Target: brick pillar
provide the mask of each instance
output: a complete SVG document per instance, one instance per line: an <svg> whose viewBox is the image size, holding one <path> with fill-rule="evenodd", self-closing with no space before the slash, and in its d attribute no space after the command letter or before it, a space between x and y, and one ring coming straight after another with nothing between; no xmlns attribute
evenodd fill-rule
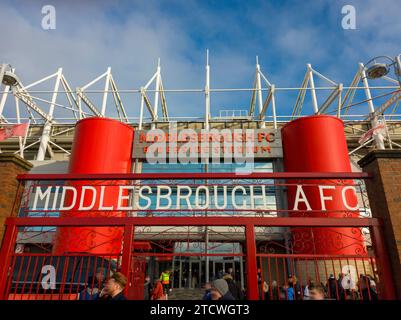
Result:
<svg viewBox="0 0 401 320"><path fill-rule="evenodd" d="M364 171L373 174L373 179L366 180L366 186L373 217L382 219L384 223L384 229L382 233L388 253L392 275L394 281L397 298L401 300L401 150L373 150L358 162Z"/></svg>
<svg viewBox="0 0 401 320"><path fill-rule="evenodd" d="M5 229L4 225L6 218L12 215L12 209L16 195L17 190L18 186L18 182L16 179L17 175L26 173L32 168L32 164L19 156L14 154L0 154L0 243L1 245Z"/></svg>

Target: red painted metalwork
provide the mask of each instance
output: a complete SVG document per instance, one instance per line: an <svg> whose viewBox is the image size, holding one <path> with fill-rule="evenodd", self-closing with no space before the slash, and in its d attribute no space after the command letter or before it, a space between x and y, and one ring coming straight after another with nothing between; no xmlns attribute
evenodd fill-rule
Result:
<svg viewBox="0 0 401 320"><path fill-rule="evenodd" d="M259 300L258 291L258 283L257 264L256 255L255 238L254 225L247 225L245 230L246 234L246 254L247 256L246 260L247 264L246 263L247 287L247 298L250 300Z"/></svg>
<svg viewBox="0 0 401 320"><path fill-rule="evenodd" d="M145 258L168 259L181 256L186 257L238 257L245 260L247 295L248 299L258 299L258 268L266 272L262 277L271 283L274 278L284 285L289 272L297 274L300 282L305 282L309 276L316 275L316 271L321 271L324 263L324 273L320 272L316 279L323 281L328 278L325 262L339 263L340 267L355 260L369 261L367 269L363 264L363 273L377 265L380 277L374 279L380 288L386 288L385 292L380 289L380 298L394 299L392 276L388 263L380 232L382 225L380 220L371 218L337 217L292 217L200 216L157 216L117 217L113 216L83 217L66 216L62 217L28 217L13 217L6 220L6 235L0 254L0 265L5 267L0 270L0 299L76 299L81 293L81 288L73 284L71 278L78 277L92 293L96 285L91 277L99 265L105 265L108 271L112 269L111 264L106 261L117 261L116 269L126 274L131 284L126 291L128 298L143 299L143 285L146 263ZM295 253L289 248L281 248L284 252L261 251L255 238L259 227L315 228L351 228L361 233L361 228L368 228L372 233L374 253L367 257L359 252L335 254ZM186 227L191 226L227 226L245 229L242 246L247 249L245 253L218 254L201 252L173 252L171 244L178 239L171 239L160 252L146 252L150 248L134 239L143 227L148 226ZM17 242L17 233L20 237L26 231L40 227L45 231L55 227L66 230L77 228L107 228L112 229L121 228L125 230L123 245L118 247L112 252L107 249L100 252L63 253L59 255L52 253L39 254L31 253L15 253L14 249ZM74 175L70 176L54 175L30 175L20 177L22 182L34 179L54 181L59 180L82 180L97 184L97 180L111 182L111 187L118 180L154 180L171 179L174 185L174 179L198 179L191 173L187 174L146 174L136 175L130 174ZM335 179L367 179L368 175L357 173L340 173L324 174L294 173L254 174L250 176L240 176L230 173L221 175L201 174L203 179L294 179L308 180L309 185L316 178ZM27 263L30 270L40 270L48 260L62 271L61 288L44 294L39 283L29 283L29 277L21 267L21 259ZM302 268L302 263L307 260L311 262L311 267ZM91 264L88 259L100 259L98 265ZM25 202L29 204L29 196L25 195ZM356 297L357 292L352 292L351 297ZM267 263L262 265L263 259L268 259ZM70 270L76 264L75 272ZM362 292L362 287L358 287L358 291ZM149 244L153 248L154 241ZM185 241L193 241L189 238Z"/></svg>
<svg viewBox="0 0 401 320"><path fill-rule="evenodd" d="M219 226L243 226L250 225L280 227L288 227L292 226L299 227L352 227L359 228L367 226L377 226L381 225L380 220L376 218L341 218L311 217L307 218L303 217L280 217L274 218L252 217L179 217L169 216L171 217L109 217L111 218L101 217L94 218L88 217L77 218L73 217L53 218L48 217L44 218L19 218L13 217L7 218L7 223L22 226L59 226L70 227L78 224L86 226L123 226L130 223L139 226L200 226L204 225Z"/></svg>
<svg viewBox="0 0 401 320"><path fill-rule="evenodd" d="M367 179L372 178L372 174L365 172L299 172L272 172L270 173L262 172L247 174L225 173L148 173L137 173L123 174L105 173L101 174L97 173L89 174L22 174L17 176L17 179L21 181L30 181L75 180L153 180L176 179L194 179L198 180L211 179L217 180L220 179Z"/></svg>
<svg viewBox="0 0 401 320"><path fill-rule="evenodd" d="M134 132L133 128L118 121L104 118L88 118L77 122L74 137L71 156L69 163L69 173L86 175L107 173L126 174L131 171L132 143ZM119 229L113 230L106 228L72 228L68 230L63 229L57 232L54 253L59 254L67 252L89 252L93 253L105 251L113 252L121 247L123 230ZM98 186L90 181L68 182L78 189L78 198L82 197L84 206L90 205L91 197L81 195L83 191L78 186L92 186L99 192L104 188L103 206L115 205L118 197L118 186L126 184L126 180L121 180L113 186ZM124 212L108 212L76 211L78 204L68 212L62 212L61 216L69 216L90 217L101 215L123 216ZM72 238L80 239L91 236L90 246L81 241L71 241ZM71 203L71 198L67 196L66 203ZM67 230L69 237L65 236Z"/></svg>
<svg viewBox="0 0 401 320"><path fill-rule="evenodd" d="M342 121L336 117L323 115L300 118L285 125L282 130L284 161L285 170L290 172L294 171L307 172L334 172L351 172L350 160ZM338 238L347 243L342 249L343 254L352 254L356 249L353 242L360 242L360 239L356 239L351 229L340 230L335 228L328 230L314 230L312 236L318 245L314 247L303 246L294 249L300 253L335 253L339 251L335 245ZM347 209L342 200L342 190L347 190L344 194L349 207L354 207L359 203L354 191L345 189L344 188L354 183L350 180L342 181L344 186L333 190L327 189L323 191L326 196L331 196L333 200L326 204L326 209L341 211ZM312 210L323 210L319 188L312 186L303 190ZM287 196L289 209L293 208L296 202L297 187L289 186ZM305 230L301 229L292 229L294 238L301 238ZM331 185L331 181L327 179L312 181L317 184ZM325 214L317 211L310 213L310 216L318 217ZM308 208L306 203L300 201L299 208L304 210ZM296 181L292 180L286 182L304 184L305 180L301 179ZM352 217L357 216L359 212L347 212ZM340 213L332 213L332 216L342 217ZM298 216L298 212L291 212L290 216Z"/></svg>
<svg viewBox="0 0 401 320"><path fill-rule="evenodd" d="M125 225L124 240L121 271L124 275L126 275L128 279L131 279L132 275L132 257L131 257L134 246L133 242L134 240L134 225L132 224L127 224L129 225ZM130 285L125 288L125 293L129 295L126 296L129 298L133 297L131 295Z"/></svg>
<svg viewBox="0 0 401 320"><path fill-rule="evenodd" d="M396 294L394 286L387 287L388 283L393 282L393 278L392 276L393 272L398 272L398 270L393 271L389 263L389 255L386 246L384 242L384 235L382 229L378 226L373 226L371 229L372 237L372 241L376 255L376 262L378 266L379 274L381 281L379 284L380 288L380 292L384 299L396 299Z"/></svg>
<svg viewBox="0 0 401 320"><path fill-rule="evenodd" d="M6 291L8 281L7 277L9 271L11 267L11 263L12 255L15 250L15 244L18 231L15 224L9 224L6 220L6 228L5 232L1 246L0 257L0 264L2 267L0 270L0 299L4 299L3 293L7 292Z"/></svg>
<svg viewBox="0 0 401 320"><path fill-rule="evenodd" d="M82 290L71 282L75 273L80 280L84 268L81 262L78 268L73 268L76 263L86 257L95 257L111 259L121 255L116 252L112 254L100 254L74 253L67 255L57 256L53 254L45 254L27 253L17 254L12 251L16 240L15 233L22 227L42 227L55 226L59 228L74 226L107 226L111 227L120 226L125 228L124 247L122 248L120 270L126 274L132 283L127 289L128 298L143 299L143 280L145 272L144 257L153 256L157 258L180 256L205 256L205 253L141 253L131 252L135 244L133 240L133 226L169 226L173 225L182 226L192 225L197 226L211 226L228 225L245 226L246 232L246 253L232 255L244 257L246 261L247 299L259 299L257 276L258 267L264 275L262 279L268 279L270 286L273 279L279 282L281 288L287 281L286 274L298 274L299 281L306 277L314 277L315 281L322 280L323 269L322 262L326 268L326 261L335 261L340 263L350 264L349 260L368 261L372 259L361 255L333 255L266 253L256 253L254 226L280 226L289 227L294 225L301 225L311 227L347 227L360 228L361 226L370 227L375 239L382 236L377 232L383 226L379 219L297 218L242 218L220 217L203 218L171 217L170 218L112 217L84 218L67 217L63 218L8 218L6 222L7 230L5 241L0 253L0 264L4 266L1 272L0 299L75 299ZM37 285L36 293L25 284L29 281L21 266L15 272L13 266L18 257L28 260L27 269L38 266L40 257L56 258L56 264L63 269L61 284L61 289L54 294L44 296ZM380 260L377 268L384 268L380 274L378 286L386 289L379 298L386 299L394 298L391 275L386 266L386 260L381 248L383 244L378 241L374 246L377 251L375 261ZM362 290L364 284L359 282L348 298L363 299L357 293ZM15 274L15 282L22 284L17 291L16 285L11 291L10 275ZM87 283L88 275L93 273L95 269L90 270L86 267L86 274L83 281ZM315 264L315 269L306 269L308 261ZM257 259L268 259L267 264L256 263ZM372 271L376 267L370 263L369 267ZM87 285L94 289L94 283ZM222 257L231 255L220 254ZM289 297L284 293L284 299ZM366 268L364 264L364 271L366 275ZM111 269L109 264L106 269ZM216 256L215 253L208 256ZM272 265L276 266L274 270Z"/></svg>

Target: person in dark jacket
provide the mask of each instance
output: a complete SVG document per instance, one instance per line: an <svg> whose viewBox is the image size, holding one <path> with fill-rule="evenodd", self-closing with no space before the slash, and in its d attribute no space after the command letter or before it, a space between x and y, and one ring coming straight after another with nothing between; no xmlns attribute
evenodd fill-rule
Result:
<svg viewBox="0 0 401 320"><path fill-rule="evenodd" d="M338 295L338 299L341 300L345 300L345 290L343 286L344 273L339 273L337 281Z"/></svg>
<svg viewBox="0 0 401 320"><path fill-rule="evenodd" d="M329 296L331 299L335 299L339 300L339 294L337 294L338 288L337 286L338 284L333 274L330 274L327 285Z"/></svg>
<svg viewBox="0 0 401 320"><path fill-rule="evenodd" d="M361 275L359 281L359 285L361 292L363 301L364 300L378 300L378 297L376 292L373 287L372 287L370 278L364 275Z"/></svg>
<svg viewBox="0 0 401 320"><path fill-rule="evenodd" d="M205 292L203 297L202 300L211 300L211 290L212 286L210 282L207 282L205 285Z"/></svg>
<svg viewBox="0 0 401 320"><path fill-rule="evenodd" d="M97 299L99 294L103 289L105 285L105 280L106 276L105 272L105 268L100 267L96 271L96 273L94 277L92 276L88 278L87 285L81 291L79 296L79 300L95 300Z"/></svg>
<svg viewBox="0 0 401 320"><path fill-rule="evenodd" d="M153 286L152 284L149 276L147 276L145 277L144 288L144 300L150 300L151 294L153 290Z"/></svg>
<svg viewBox="0 0 401 320"><path fill-rule="evenodd" d="M123 293L124 289L126 285L127 281L126 277L121 273L119 272L115 272L107 282L104 288L99 295L98 300L127 300Z"/></svg>
<svg viewBox="0 0 401 320"><path fill-rule="evenodd" d="M211 291L211 296L212 300L235 300L231 293L230 292L228 286L227 281L223 279L218 279L213 281Z"/></svg>
<svg viewBox="0 0 401 320"><path fill-rule="evenodd" d="M223 279L227 282L229 290L231 294L234 298L236 300L243 300L244 296L240 287L233 279L232 275L230 274L225 274L223 277Z"/></svg>

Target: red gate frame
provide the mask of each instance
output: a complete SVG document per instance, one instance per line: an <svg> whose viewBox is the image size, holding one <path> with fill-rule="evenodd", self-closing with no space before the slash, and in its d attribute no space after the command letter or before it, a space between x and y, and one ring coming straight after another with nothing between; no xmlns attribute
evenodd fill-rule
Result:
<svg viewBox="0 0 401 320"><path fill-rule="evenodd" d="M251 300L258 300L257 259L254 226L281 227L370 227L373 246L378 268L382 277L381 284L384 288L382 299L396 299L392 274L387 251L384 241L382 220L375 218L335 218L323 217L319 218L305 217L279 217L275 218L249 217L180 217L169 216L171 217L78 217L64 217L60 218L52 217L10 217L6 219L6 229L0 253L0 266L4 266L0 272L0 299L6 299L5 285L9 270L9 265L18 232L18 227L27 226L55 226L65 227L88 226L94 227L99 226L107 226L124 227L124 241L121 270L124 274L129 275L131 268L131 262L135 226L225 226L229 225L245 227L247 267L247 298ZM332 173L316 172L312 173L298 172L277 172L273 173L255 173L243 175L232 173L161 173L127 174L26 174L17 176L19 183L30 180L151 180L176 179L308 179L368 179L372 177L369 173Z"/></svg>

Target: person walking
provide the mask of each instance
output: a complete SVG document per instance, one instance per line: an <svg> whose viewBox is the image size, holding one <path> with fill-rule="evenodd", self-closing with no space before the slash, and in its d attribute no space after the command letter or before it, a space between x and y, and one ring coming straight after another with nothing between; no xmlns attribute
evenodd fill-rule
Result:
<svg viewBox="0 0 401 320"><path fill-rule="evenodd" d="M341 300L345 300L345 293L346 293L343 285L344 277L345 276L344 273L339 273L337 282L338 294L338 299Z"/></svg>
<svg viewBox="0 0 401 320"><path fill-rule="evenodd" d="M152 292L151 295L151 300L166 300L166 294L165 294L163 286L160 280L161 279L156 278L154 283L154 287Z"/></svg>
<svg viewBox="0 0 401 320"><path fill-rule="evenodd" d="M231 293L230 292L228 286L227 281L223 279L218 279L213 281L211 291L211 299L214 300L235 300Z"/></svg>
<svg viewBox="0 0 401 320"><path fill-rule="evenodd" d="M339 299L339 295L337 293L337 287L338 283L335 278L333 274L330 274L329 278L327 282L327 287L329 295L329 298L338 300Z"/></svg>
<svg viewBox="0 0 401 320"><path fill-rule="evenodd" d="M223 276L223 279L227 282L229 290L231 294L234 298L236 300L243 300L244 298L242 291L240 287L233 279L232 275L228 273Z"/></svg>
<svg viewBox="0 0 401 320"><path fill-rule="evenodd" d="M150 276L146 276L145 278L144 287L144 300L150 300L151 294L153 290L153 286L150 279Z"/></svg>
<svg viewBox="0 0 401 320"><path fill-rule="evenodd" d="M309 299L310 300L325 300L325 290L323 286L321 285L311 285L309 288L309 294L310 292Z"/></svg>
<svg viewBox="0 0 401 320"><path fill-rule="evenodd" d="M361 275L359 279L359 285L361 293L361 299L363 300L367 300L374 301L378 300L378 297L376 292L374 288L372 288L371 282L369 277L365 275Z"/></svg>
<svg viewBox="0 0 401 320"><path fill-rule="evenodd" d="M106 271L105 268L100 267L96 271L96 273L94 277L93 276L89 277L86 287L86 288L81 291L79 295L79 300L95 300L97 299L99 294L103 289L106 283L105 282L105 275Z"/></svg>
<svg viewBox="0 0 401 320"><path fill-rule="evenodd" d="M101 292L100 293L97 299L100 300L127 300L123 292L125 288L127 281L126 277L121 273L119 272L115 272L107 282L105 286Z"/></svg>
<svg viewBox="0 0 401 320"><path fill-rule="evenodd" d="M309 300L310 298L310 288L315 285L314 281L312 280L308 280L308 282L304 289L304 300Z"/></svg>
<svg viewBox="0 0 401 320"><path fill-rule="evenodd" d="M211 295L211 290L212 286L210 282L207 282L205 285L205 292L202 299L205 300L212 300Z"/></svg>
<svg viewBox="0 0 401 320"><path fill-rule="evenodd" d="M279 297L280 289L278 285L276 280L274 280L271 282L271 286L269 288L269 299L272 300L279 300Z"/></svg>
<svg viewBox="0 0 401 320"><path fill-rule="evenodd" d="M164 293L167 295L169 291L170 281L170 272L167 270L166 270L162 272L160 276L160 280L164 290Z"/></svg>

